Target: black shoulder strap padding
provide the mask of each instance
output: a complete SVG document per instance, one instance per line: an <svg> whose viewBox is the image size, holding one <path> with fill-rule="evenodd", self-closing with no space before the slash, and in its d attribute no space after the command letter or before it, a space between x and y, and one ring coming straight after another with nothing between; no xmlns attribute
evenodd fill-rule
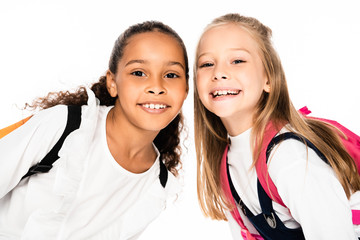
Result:
<svg viewBox="0 0 360 240"><path fill-rule="evenodd" d="M326 158L323 153L322 153L316 148L314 144L304 137L298 134L291 132L286 132L282 134L280 134L272 139L267 148L266 155L266 162L267 162L270 155L271 151L275 145L284 140L291 139L297 140L304 143L307 146L314 150L317 155L326 163L328 163L327 159Z"/></svg>
<svg viewBox="0 0 360 240"><path fill-rule="evenodd" d="M168 173L167 169L165 165L162 161L161 156L159 160L160 164L160 172L159 177L161 185L165 188L167 181L168 177Z"/></svg>
<svg viewBox="0 0 360 240"><path fill-rule="evenodd" d="M23 179L36 173L45 173L49 171L52 167L52 164L59 158L58 153L62 146L67 136L73 131L79 128L80 127L81 119L81 106L68 106L68 112L67 123L64 131L62 135L58 141L50 151L40 162L30 168L29 171L21 178Z"/></svg>

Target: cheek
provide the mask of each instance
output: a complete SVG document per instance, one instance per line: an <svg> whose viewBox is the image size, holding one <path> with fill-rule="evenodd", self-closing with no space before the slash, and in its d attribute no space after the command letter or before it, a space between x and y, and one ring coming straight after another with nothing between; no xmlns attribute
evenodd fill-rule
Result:
<svg viewBox="0 0 360 240"><path fill-rule="evenodd" d="M178 103L182 105L182 104L185 99L187 95L187 87L188 89L185 79L184 81L180 81L168 82L165 87L166 88L168 89L169 96L170 96Z"/></svg>
<svg viewBox="0 0 360 240"><path fill-rule="evenodd" d="M253 101L257 103L261 97L264 91L264 84L263 86L262 82L258 81L258 82L255 83L257 84L253 84L252 87L251 91L252 93L252 97L250 97L254 100Z"/></svg>
<svg viewBox="0 0 360 240"><path fill-rule="evenodd" d="M207 109L209 106L208 102L209 100L208 95L208 91L204 91L206 90L202 87L198 85L197 86L197 93L199 94L197 94L200 101Z"/></svg>
<svg viewBox="0 0 360 240"><path fill-rule="evenodd" d="M118 97L123 102L128 101L132 101L139 92L139 89L141 89L134 84L130 84L129 81L125 81L121 82L120 81L117 83L117 87Z"/></svg>
<svg viewBox="0 0 360 240"><path fill-rule="evenodd" d="M137 94L143 91L144 89L142 85L137 83L136 81L132 81L126 80L128 81L119 82L117 88L118 86L118 92L120 92L126 95L132 95Z"/></svg>
<svg viewBox="0 0 360 240"><path fill-rule="evenodd" d="M205 91L204 90L204 86L200 83L202 82L198 80L200 79L197 80L196 88L198 95L201 101L203 101L203 96Z"/></svg>
<svg viewBox="0 0 360 240"><path fill-rule="evenodd" d="M209 70L210 69L200 69L202 70L198 70L196 74L197 74L197 79L199 80L201 79L202 81L206 79L209 79L209 75L211 74Z"/></svg>
<svg viewBox="0 0 360 240"><path fill-rule="evenodd" d="M182 84L184 85L180 85L176 90L176 93L178 101L182 104L180 105L182 105L187 95L187 88L186 84Z"/></svg>
<svg viewBox="0 0 360 240"><path fill-rule="evenodd" d="M204 92L206 87L206 83L205 78L206 80L205 74L201 73L199 73L197 74L196 85L199 95L200 95Z"/></svg>

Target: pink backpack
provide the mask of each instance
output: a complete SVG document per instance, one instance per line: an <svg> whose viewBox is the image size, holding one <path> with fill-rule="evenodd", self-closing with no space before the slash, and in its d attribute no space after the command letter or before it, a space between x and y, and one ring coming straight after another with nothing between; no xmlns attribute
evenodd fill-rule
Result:
<svg viewBox="0 0 360 240"><path fill-rule="evenodd" d="M274 183L273 182L268 173L267 159L266 154L269 144L278 133L278 132L271 122L266 126L263 142L260 153L259 158L255 167L256 168L257 176L262 187L268 196L274 201L285 207L286 207L281 198ZM305 107L299 110L299 112L307 117L323 121L331 124L343 132L345 136L340 135L343 143L348 152L354 160L359 172L360 172L360 137L335 121L331 120L306 116L311 112ZM227 175L227 155L228 147L226 147L222 158L220 171L222 187L227 198L232 202L233 206L236 206L230 187ZM251 235L245 226L237 209L235 207L231 213L233 217L241 227L241 233L244 239L251 240L263 239L260 235ZM352 210L353 225L360 225L360 210Z"/></svg>
<svg viewBox="0 0 360 240"><path fill-rule="evenodd" d="M275 185L269 175L267 170L266 155L267 146L273 138L278 133L272 125L273 124L269 123L265 131L266 131L263 142L259 158L256 165L256 170L258 178L261 184L269 197L274 201L285 207L286 207L278 193L277 189ZM309 118L320 120L329 123L337 128L343 132L346 137L345 139L341 134L340 136L342 141L346 149L351 156L354 160L359 172L360 172L360 137L348 129L337 122L336 121L320 118L311 117L307 116L310 112L307 107L303 107L298 111L302 114ZM360 210L353 210L353 222L356 226L360 224Z"/></svg>

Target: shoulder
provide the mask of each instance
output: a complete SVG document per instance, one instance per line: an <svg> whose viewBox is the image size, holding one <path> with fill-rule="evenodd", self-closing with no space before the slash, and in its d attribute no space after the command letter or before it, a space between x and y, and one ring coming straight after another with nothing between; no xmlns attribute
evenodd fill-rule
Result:
<svg viewBox="0 0 360 240"><path fill-rule="evenodd" d="M275 161L280 161L283 165L288 166L297 163L301 163L309 161L312 165L313 164L317 165L321 167L328 166L311 147L308 146L304 141L292 138L288 138L290 139L281 140L278 144L274 146L269 158L269 161L273 159L278 159ZM285 126L278 134L278 135L286 133L291 133L298 134L289 126Z"/></svg>
<svg viewBox="0 0 360 240"><path fill-rule="evenodd" d="M49 108L41 110L37 112L30 118L29 123L37 123L35 122L47 123L51 125L52 122L59 122L60 120L65 119L66 121L68 110L66 105L56 105L56 106ZM56 121L50 121L48 120L59 119Z"/></svg>
<svg viewBox="0 0 360 240"><path fill-rule="evenodd" d="M20 159L21 157L14 152L21 152L25 155L26 159L31 158L30 162L35 162L42 158L46 152L48 152L60 137L64 131L67 121L67 107L62 105L42 110L36 113L25 123L2 138L0 140L0 149L4 151L2 154L12 158L12 157ZM14 151L5 151L7 149L11 149Z"/></svg>
<svg viewBox="0 0 360 240"><path fill-rule="evenodd" d="M32 138L31 136L38 135L41 137L41 135L48 135L58 131L62 131L65 127L67 119L67 107L64 105L59 105L47 109L41 110L33 114L29 120L22 125L17 128L1 139L3 140L15 138L13 139L22 139L27 137Z"/></svg>
<svg viewBox="0 0 360 240"><path fill-rule="evenodd" d="M269 169L269 173L273 179L274 183L279 182L284 176L288 176L292 174L301 176L302 180L305 175L317 174L324 175L331 175L331 178L335 176L333 169L318 156L315 151L302 142L294 139L286 139L278 144L274 147L271 153L268 161ZM284 132L283 129L280 133Z"/></svg>
<svg viewBox="0 0 360 240"><path fill-rule="evenodd" d="M67 115L68 113L67 106L63 105L59 105L42 110L34 114L24 126L22 130L26 132L30 131L31 132L40 134L47 135L51 133L53 134L57 132L61 133L65 128L67 120Z"/></svg>
<svg viewBox="0 0 360 240"><path fill-rule="evenodd" d="M0 139L0 159L5 159L8 161L2 161L1 165L4 175L11 176L8 180L12 181L12 184L17 184L21 178L31 166L43 158L51 149L64 131L67 120L67 110L66 106L58 106L40 111L32 116L27 122Z"/></svg>

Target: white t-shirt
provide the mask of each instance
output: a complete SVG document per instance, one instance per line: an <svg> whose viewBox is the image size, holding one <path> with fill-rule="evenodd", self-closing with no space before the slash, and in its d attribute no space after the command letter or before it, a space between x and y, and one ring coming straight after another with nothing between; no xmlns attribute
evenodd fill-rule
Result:
<svg viewBox="0 0 360 240"><path fill-rule="evenodd" d="M7 136L0 140L0 239L94 239L136 239L150 222L156 218L165 207L166 199L178 192L179 186L175 177L169 172L166 188L162 187L159 180L160 167L158 150L158 156L152 167L144 173L139 174L131 173L120 166L112 156L108 148L106 138L106 117L111 107L98 106L90 96L88 106L82 106L82 120L80 128L69 135L59 153L60 158L56 161L50 172L31 176L19 183L20 179L32 165L43 158L60 137L65 127L67 118L67 107L62 105L41 111L33 116L27 123Z"/></svg>
<svg viewBox="0 0 360 240"><path fill-rule="evenodd" d="M360 232L359 226L352 225L351 209L360 209L360 192L354 193L348 201L345 193L332 168L320 159L312 149L306 150L306 146L297 140L289 139L277 145L272 152L268 162L270 176L276 186L281 197L286 206L290 209L291 213L285 208L273 201L273 206L276 213L283 222L287 228L297 228L301 224L306 240L337 239L358 239ZM230 174L235 188L242 200L252 213L256 215L262 212L258 198L257 187L257 177L255 169L250 167L253 162L250 141L251 128L240 135L230 138L231 143L228 154L228 159ZM241 239L240 228L228 211L227 216L231 230L234 239ZM239 211L245 224L251 233L257 233L257 232L238 206ZM283 128L282 132L287 131Z"/></svg>

